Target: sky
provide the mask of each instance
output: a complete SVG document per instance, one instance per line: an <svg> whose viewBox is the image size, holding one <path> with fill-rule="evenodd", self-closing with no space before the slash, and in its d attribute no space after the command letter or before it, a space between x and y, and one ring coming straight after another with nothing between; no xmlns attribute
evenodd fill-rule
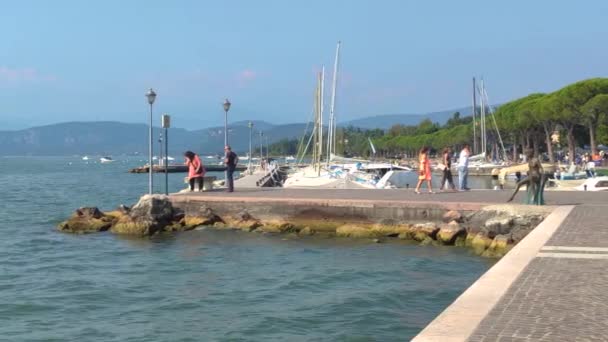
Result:
<svg viewBox="0 0 608 342"><path fill-rule="evenodd" d="M340 68L336 102L337 121L342 121L382 114L425 113L469 106L471 101L471 77L484 77L491 103L501 103L535 92L550 92L575 81L608 75L608 27L605 23L608 0L571 1L567 0L454 1L450 0L315 0L137 1L0 0L0 131L67 121L117 121L147 123L149 110L144 94L152 86L158 95L154 108L154 121L160 122L160 113L171 114L174 127L193 129L223 124L222 102L227 97L232 103L228 121L263 120L273 123L307 122L311 116L316 73L325 65L328 102L336 42L342 41Z"/></svg>

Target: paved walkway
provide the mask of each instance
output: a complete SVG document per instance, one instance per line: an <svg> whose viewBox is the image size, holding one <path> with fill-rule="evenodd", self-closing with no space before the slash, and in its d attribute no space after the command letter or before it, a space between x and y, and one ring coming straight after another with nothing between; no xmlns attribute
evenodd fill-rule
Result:
<svg viewBox="0 0 608 342"><path fill-rule="evenodd" d="M416 341L608 341L608 193L604 193L589 204L560 207L464 293L416 337Z"/></svg>
<svg viewBox="0 0 608 342"><path fill-rule="evenodd" d="M608 206L581 205L576 207L568 216L549 240L539 251L496 305L482 321L469 340L474 341L608 341Z"/></svg>

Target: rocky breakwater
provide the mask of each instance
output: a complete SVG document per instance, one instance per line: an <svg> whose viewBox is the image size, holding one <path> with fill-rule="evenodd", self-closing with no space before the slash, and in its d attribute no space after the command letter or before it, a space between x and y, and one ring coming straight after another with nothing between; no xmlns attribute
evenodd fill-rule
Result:
<svg viewBox="0 0 608 342"><path fill-rule="evenodd" d="M187 216L179 209L173 207L167 196L161 195L145 195L132 207L121 205L118 209L104 213L95 207L86 207L77 209L71 217L58 225L58 230L63 232L81 234L108 231L113 233L140 236L149 236L164 232L187 231L202 225L210 225L222 220L211 212L202 212L195 217Z"/></svg>
<svg viewBox="0 0 608 342"><path fill-rule="evenodd" d="M117 210L104 213L96 208L80 208L66 221L59 225L59 231L74 233L87 233L109 231L113 233L141 236L149 236L165 232L177 232L190 230L200 226L208 226L218 229L227 229L270 234L291 234L300 236L317 235L325 235L349 238L366 238L378 243L391 238L413 241L425 245L441 245L469 247L478 255L495 258L503 256L543 220L554 208L548 207L513 205L501 205L487 206L477 211L462 212L451 210L444 213L442 221L423 222L403 222L398 220L386 219L376 222L362 222L353 223L308 220L306 225L301 225L302 221L273 217L254 217L244 208L236 212L219 216L210 208L203 205L185 215L181 209L174 207L168 197L161 195L145 195L132 208L121 206Z"/></svg>

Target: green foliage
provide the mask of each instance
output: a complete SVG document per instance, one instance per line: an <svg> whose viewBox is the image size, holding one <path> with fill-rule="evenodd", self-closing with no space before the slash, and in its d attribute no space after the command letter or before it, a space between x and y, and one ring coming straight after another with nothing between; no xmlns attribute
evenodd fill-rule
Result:
<svg viewBox="0 0 608 342"><path fill-rule="evenodd" d="M589 124L596 124L599 122L604 122L608 120L608 94L598 94L589 100L582 106L581 111L583 115L584 120Z"/></svg>

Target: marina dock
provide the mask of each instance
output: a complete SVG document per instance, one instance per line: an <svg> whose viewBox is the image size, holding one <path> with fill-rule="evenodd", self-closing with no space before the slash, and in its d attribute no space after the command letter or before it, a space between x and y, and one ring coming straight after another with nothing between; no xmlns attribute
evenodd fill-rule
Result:
<svg viewBox="0 0 608 342"><path fill-rule="evenodd" d="M167 173L188 173L188 167L184 165L167 165ZM226 170L226 167L222 165L207 165L206 163L205 168L207 172L222 172ZM149 173L149 166L145 165L147 166L143 166L131 169L127 172L132 173ZM165 173L165 166L153 165L153 173ZM248 168L244 165L237 165L236 170L240 172L244 171Z"/></svg>
<svg viewBox="0 0 608 342"><path fill-rule="evenodd" d="M608 324L608 295L605 290L608 280L605 270L608 266L608 194L604 192L571 192L553 191L545 194L550 215L534 229L484 275L474 283L421 332L413 341L550 341L605 340L605 328ZM209 208L221 213L233 213L246 209L254 215L308 219L312 217L349 222L371 222L381 219L399 220L436 219L446 210L453 209L471 213L489 205L504 205L511 191L480 190L467 192L428 194L417 195L411 190L402 189L388 190L353 190L285 189L278 188L238 189L233 193L220 192L174 194L169 197L175 205L188 211ZM521 203L524 196L521 192L513 202Z"/></svg>

